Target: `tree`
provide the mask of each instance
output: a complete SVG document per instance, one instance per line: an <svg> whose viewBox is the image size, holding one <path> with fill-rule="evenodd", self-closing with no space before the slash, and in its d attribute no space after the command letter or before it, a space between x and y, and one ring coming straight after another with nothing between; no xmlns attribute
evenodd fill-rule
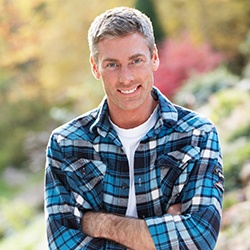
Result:
<svg viewBox="0 0 250 250"><path fill-rule="evenodd" d="M191 1L179 0L157 0L158 11L164 27L169 37L178 37L184 30L189 32L196 43L208 42L216 50L224 52L228 57L230 70L240 75L245 60L239 52L239 45L244 41L250 25L250 0L195 0Z"/></svg>
<svg viewBox="0 0 250 250"><path fill-rule="evenodd" d="M24 151L24 143L27 138L30 131L38 131L44 129L48 126L49 114L48 116L49 109L46 102L44 102L44 96L37 73L40 62L40 34L39 30L45 18L41 14L42 9L40 3L43 1L8 1L0 0L0 11L1 15L0 22L0 51L1 49L0 65L1 69L0 74L0 118L0 129L1 139L4 143L0 144L0 171L8 166L20 167L25 166L25 162L28 158Z"/></svg>
<svg viewBox="0 0 250 250"><path fill-rule="evenodd" d="M135 4L135 8L139 9L141 11L149 17L150 17L151 20L154 28L154 32L155 38L157 43L161 42L165 37L165 33L162 27L162 25L160 21L159 14L157 13L155 5L153 1L151 0L137 0Z"/></svg>

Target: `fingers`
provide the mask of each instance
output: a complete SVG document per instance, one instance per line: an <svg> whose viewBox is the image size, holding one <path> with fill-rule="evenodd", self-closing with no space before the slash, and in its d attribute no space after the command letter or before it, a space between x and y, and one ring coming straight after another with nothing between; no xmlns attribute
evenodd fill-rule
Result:
<svg viewBox="0 0 250 250"><path fill-rule="evenodd" d="M177 215L181 214L182 210L182 204L180 203L176 203L178 204L174 204L169 207L167 211L167 214L176 215Z"/></svg>

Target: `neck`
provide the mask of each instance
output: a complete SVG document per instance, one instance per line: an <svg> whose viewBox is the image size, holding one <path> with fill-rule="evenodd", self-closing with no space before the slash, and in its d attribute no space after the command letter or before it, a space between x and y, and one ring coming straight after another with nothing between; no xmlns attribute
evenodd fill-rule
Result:
<svg viewBox="0 0 250 250"><path fill-rule="evenodd" d="M113 123L117 125L118 127L126 129L134 128L142 124L147 121L150 116L153 112L157 105L157 102L152 99L151 105L149 105L145 108L144 106L139 107L135 109L129 110L119 110L119 112L115 112L111 110L109 110L110 114L110 117Z"/></svg>

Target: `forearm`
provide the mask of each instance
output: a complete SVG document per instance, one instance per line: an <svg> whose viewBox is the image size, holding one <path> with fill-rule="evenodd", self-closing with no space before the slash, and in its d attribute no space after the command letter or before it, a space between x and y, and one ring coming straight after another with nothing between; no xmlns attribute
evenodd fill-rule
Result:
<svg viewBox="0 0 250 250"><path fill-rule="evenodd" d="M103 213L99 212L87 212L82 219L82 231L86 234L93 237L98 238L103 238L114 241L127 247L131 249L141 249L150 250L155 248L153 241L149 232L146 224L144 220L140 219L129 218L116 215Z"/></svg>

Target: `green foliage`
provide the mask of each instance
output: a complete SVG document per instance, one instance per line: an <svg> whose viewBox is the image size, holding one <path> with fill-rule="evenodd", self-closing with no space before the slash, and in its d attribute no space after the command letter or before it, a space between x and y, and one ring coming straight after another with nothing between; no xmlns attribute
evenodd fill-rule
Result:
<svg viewBox="0 0 250 250"><path fill-rule="evenodd" d="M155 3L153 0L137 0L134 7L140 10L147 15L151 19L154 29L154 31L156 42L160 42L164 40L165 36L165 33L162 27L162 25L160 21L160 17L156 10Z"/></svg>
<svg viewBox="0 0 250 250"><path fill-rule="evenodd" d="M250 93L240 89L239 84L237 84L232 88L226 89L214 95L210 103L211 115L214 121L218 124L221 138L223 143L222 149L223 153L226 190L232 190L241 187L242 184L240 180L240 172L244 164L250 160L250 144L249 140L250 134L249 128L250 120L249 114L250 110L249 103L250 97Z"/></svg>
<svg viewBox="0 0 250 250"><path fill-rule="evenodd" d="M195 75L189 78L184 85L180 90L176 96L175 100L178 104L194 108L197 108L207 103L212 95L224 89L230 88L232 86L236 84L239 79L239 77L232 74L224 67L219 67L213 71L199 75ZM222 96L221 98L223 102L224 95L222 92ZM231 101L230 98L226 98L226 100ZM238 99L238 97L235 98Z"/></svg>
<svg viewBox="0 0 250 250"><path fill-rule="evenodd" d="M236 192L227 192L225 196L224 195L223 205L223 209L225 209L225 210L229 208L238 203L237 195L237 191L239 190L234 191Z"/></svg>
<svg viewBox="0 0 250 250"><path fill-rule="evenodd" d="M243 55L245 59L246 63L245 67L243 69L243 75L245 78L249 78L250 80L250 31L248 31L248 35L247 33L245 41L241 44L240 45L240 51Z"/></svg>
<svg viewBox="0 0 250 250"><path fill-rule="evenodd" d="M224 165L225 183L225 187L227 191L232 190L238 188L240 188L242 184L239 177L240 172L244 163L246 163L250 158L250 143L248 142L241 141L241 142L234 141L233 144L233 148L226 152L225 151L224 158Z"/></svg>
<svg viewBox="0 0 250 250"><path fill-rule="evenodd" d="M240 172L244 164L250 160L249 124L250 120L249 114L250 110L249 108L250 93L241 89L239 83L233 85L233 87L222 90L217 93L210 98L210 101L208 106L210 110L210 116L216 123L219 128L219 133L221 137L225 177L225 184L226 190L232 190L241 187L242 184L240 180Z"/></svg>
<svg viewBox="0 0 250 250"><path fill-rule="evenodd" d="M3 235L13 233L13 232L22 230L27 224L31 221L34 214L32 213L34 212L31 207L27 204L21 202L15 201L10 204L5 199L1 199L0 202L1 206L0 213L0 222L1 220L0 227L0 233L3 237Z"/></svg>
<svg viewBox="0 0 250 250"><path fill-rule="evenodd" d="M243 74L245 77L250 79L250 62L248 63L247 64L244 68L243 73Z"/></svg>
<svg viewBox="0 0 250 250"><path fill-rule="evenodd" d="M32 131L40 131L46 128L48 125L49 118L48 113L48 108L39 98L34 100L22 100L12 103L6 103L2 104L1 111L0 129L1 139L4 143L0 143L0 170L8 166L23 167L28 156L25 154L23 146L27 136L27 132Z"/></svg>
<svg viewBox="0 0 250 250"><path fill-rule="evenodd" d="M249 123L244 124L235 130L230 134L228 138L228 142L230 143L234 141L243 137L243 138L250 139L250 120Z"/></svg>
<svg viewBox="0 0 250 250"><path fill-rule="evenodd" d="M38 216L34 216L32 219L32 223L29 224L24 228L20 231L18 231L18 233L11 235L3 239L0 243L0 250L13 249L31 250L42 249L47 249L46 239L45 232L44 227L45 229L45 222L44 217L42 214Z"/></svg>
<svg viewBox="0 0 250 250"><path fill-rule="evenodd" d="M0 180L0 195L1 199L7 199L18 193L19 190L20 192L20 187L15 185L10 185L10 183L6 182L6 181L1 175Z"/></svg>
<svg viewBox="0 0 250 250"><path fill-rule="evenodd" d="M245 103L248 99L248 94L241 91L238 91L234 88L228 88L230 89L226 89L223 91L218 92L212 101L213 105L211 109L211 117L212 115L214 121L218 123L225 118L231 115L231 114L235 109L237 107ZM238 97L241 96L241 98Z"/></svg>
<svg viewBox="0 0 250 250"><path fill-rule="evenodd" d="M244 0L242 1L229 0L225 1L211 0L194 0L196 1L171 0L167 1L163 0L158 0L159 8L159 13L162 18L163 26L167 28L168 36L173 36L177 35L185 29L191 32L193 39L198 42L207 42L212 45L215 49L223 51L232 56L239 54L238 45L245 39L245 35L249 29L250 21L250 6L249 1Z"/></svg>

